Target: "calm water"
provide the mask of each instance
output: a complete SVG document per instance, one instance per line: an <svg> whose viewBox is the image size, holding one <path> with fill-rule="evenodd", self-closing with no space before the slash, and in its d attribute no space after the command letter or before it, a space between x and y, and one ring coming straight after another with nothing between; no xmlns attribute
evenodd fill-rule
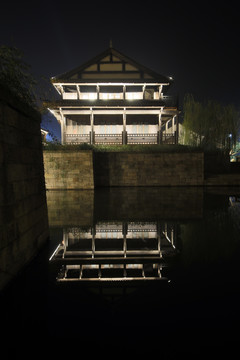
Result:
<svg viewBox="0 0 240 360"><path fill-rule="evenodd" d="M240 283L239 279L240 231L240 189L219 188L204 190L200 188L113 188L94 191L55 191L47 192L50 230L50 241L34 261L7 290L3 297L2 310L6 338L20 341L17 349L25 352L29 344L34 344L36 353L45 355L46 351L56 356L75 354L87 349L89 355L111 353L112 357L121 354L155 354L164 359L173 359L181 354L194 358L216 358L221 354L229 356L237 349L239 340L239 325Z"/></svg>

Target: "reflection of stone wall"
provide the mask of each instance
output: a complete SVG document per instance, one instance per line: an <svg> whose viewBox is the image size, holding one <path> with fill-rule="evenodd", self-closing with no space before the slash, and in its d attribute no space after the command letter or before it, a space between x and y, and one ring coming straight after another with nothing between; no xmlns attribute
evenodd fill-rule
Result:
<svg viewBox="0 0 240 360"><path fill-rule="evenodd" d="M185 219L201 218L203 213L203 187L135 187L115 188L98 189L95 191L94 208L94 217L96 221L109 220L148 221L154 221L162 219L176 220Z"/></svg>
<svg viewBox="0 0 240 360"><path fill-rule="evenodd" d="M93 223L94 192L93 190L73 191L74 190L64 191L60 191L55 190L51 191L47 191L48 214L49 218L49 227L56 227L61 226L65 227L74 226L91 226Z"/></svg>
<svg viewBox="0 0 240 360"><path fill-rule="evenodd" d="M96 186L180 186L203 185L204 166L203 153L135 153L113 152L109 152L107 153L95 153L94 170L95 182Z"/></svg>
<svg viewBox="0 0 240 360"><path fill-rule="evenodd" d="M48 237L48 225L44 178L43 168L42 149L40 126L41 119L40 114L22 103L7 90L0 87L0 289L10 280L16 275L18 271L35 256L41 245L45 242Z"/></svg>
<svg viewBox="0 0 240 360"><path fill-rule="evenodd" d="M182 188L154 188L109 188L93 190L75 191L71 190L67 191L47 191L47 195L49 222L49 227L65 227L92 226L95 222L102 221L146 221L173 220L201 218L203 213L203 191L202 187Z"/></svg>
<svg viewBox="0 0 240 360"><path fill-rule="evenodd" d="M44 161L45 177L46 185L47 189L94 189L93 168L92 151L44 151Z"/></svg>

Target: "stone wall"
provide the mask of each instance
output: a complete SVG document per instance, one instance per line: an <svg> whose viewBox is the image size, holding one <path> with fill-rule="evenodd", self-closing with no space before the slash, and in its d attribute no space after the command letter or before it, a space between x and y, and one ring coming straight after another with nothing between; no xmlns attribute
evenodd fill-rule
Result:
<svg viewBox="0 0 240 360"><path fill-rule="evenodd" d="M46 185L47 189L64 189L68 190L73 189L94 189L93 166L93 156L92 151L50 151L46 150L44 153L44 159L45 177Z"/></svg>
<svg viewBox="0 0 240 360"><path fill-rule="evenodd" d="M16 276L20 269L32 259L36 255L40 248L47 239L49 234L45 189L41 138L40 127L41 115L23 103L6 89L0 86L0 289L4 287L7 282Z"/></svg>
<svg viewBox="0 0 240 360"><path fill-rule="evenodd" d="M94 187L113 186L194 186L203 185L204 171L204 163L203 154L198 152L194 153L136 153L114 152L92 153L92 151L51 151L45 150L44 155L45 178L47 189L93 189Z"/></svg>
<svg viewBox="0 0 240 360"><path fill-rule="evenodd" d="M195 152L197 153L174 153L170 152L166 153L135 153L113 152L101 153L99 152L94 154L94 169L95 185L98 186L192 186L203 185L204 175L204 162L203 153Z"/></svg>
<svg viewBox="0 0 240 360"><path fill-rule="evenodd" d="M216 151L206 151L204 154L204 170L205 174L210 174L229 173L230 171L231 165L230 160L230 156L226 152L218 150L214 150Z"/></svg>

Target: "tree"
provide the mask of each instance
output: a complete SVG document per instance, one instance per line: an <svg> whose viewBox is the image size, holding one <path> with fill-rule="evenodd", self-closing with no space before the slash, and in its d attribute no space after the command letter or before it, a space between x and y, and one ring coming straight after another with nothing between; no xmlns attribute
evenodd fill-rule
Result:
<svg viewBox="0 0 240 360"><path fill-rule="evenodd" d="M50 82L43 77L40 77L37 82L33 76L30 71L31 67L23 59L23 52L15 47L4 46L0 46L0 84L1 84L8 88L27 104L36 109L42 114L42 116L46 115L48 111L46 107L43 103L42 98L48 97L49 99L50 95L53 98L52 92L50 88ZM48 133L56 143L57 138L51 130L51 124L46 125L46 120L45 122L45 126L48 131ZM52 122L51 121L48 116L48 122Z"/></svg>
<svg viewBox="0 0 240 360"><path fill-rule="evenodd" d="M195 100L193 96L189 94L185 96L184 103L184 120L183 124L184 128L184 143L192 145L203 146L209 148L213 148L217 147L227 149L232 145L236 144L237 139L240 128L240 115L233 105L229 105L225 106L215 101L211 100L201 103Z"/></svg>
<svg viewBox="0 0 240 360"><path fill-rule="evenodd" d="M23 53L18 49L14 47L9 47L4 45L0 47L0 83L6 86L20 98L31 106L36 108L36 85L37 83L30 71L30 66L24 62L23 57Z"/></svg>
<svg viewBox="0 0 240 360"><path fill-rule="evenodd" d="M194 100L193 96L191 94L187 94L185 97L184 102L184 124L183 122L184 128L184 143L191 145L201 145L202 135L202 128L203 123L200 119L204 118L202 105L198 102Z"/></svg>

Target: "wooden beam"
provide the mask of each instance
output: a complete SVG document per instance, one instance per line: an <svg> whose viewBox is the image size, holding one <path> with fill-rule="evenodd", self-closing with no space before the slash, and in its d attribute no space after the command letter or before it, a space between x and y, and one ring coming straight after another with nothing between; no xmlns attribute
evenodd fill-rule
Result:
<svg viewBox="0 0 240 360"><path fill-rule="evenodd" d="M78 99L80 99L80 94L79 85L77 84L76 86L78 95Z"/></svg>
<svg viewBox="0 0 240 360"><path fill-rule="evenodd" d="M63 109L62 112L65 115L92 115L90 114L99 115L115 115L113 114L119 115L123 114L124 110L125 109L110 109L112 110L104 109L100 109L94 110L94 107L91 111L91 109L86 109L82 110L82 109L77 110L73 110ZM159 115L159 109L148 109L150 110L144 109L145 110L137 109L130 109L126 108L125 113L127 115Z"/></svg>
<svg viewBox="0 0 240 360"><path fill-rule="evenodd" d="M140 86L144 86L142 85L151 86L158 86L163 85L161 86L170 85L164 83L156 82L138 81L137 79L135 80L130 82L128 81L121 81L113 82L110 80L106 82L96 81L93 80L92 82L86 81L78 82L77 80L67 81L65 83L65 81L54 83L54 86L67 85L71 85L90 86L98 86L96 85L103 86L105 85L110 86L124 86L122 85L131 86L135 86L133 85Z"/></svg>

